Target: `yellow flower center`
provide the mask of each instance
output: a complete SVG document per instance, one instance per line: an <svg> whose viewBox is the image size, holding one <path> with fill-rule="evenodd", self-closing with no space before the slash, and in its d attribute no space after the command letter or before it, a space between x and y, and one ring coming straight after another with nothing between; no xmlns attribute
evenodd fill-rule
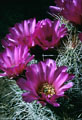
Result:
<svg viewBox="0 0 82 120"><path fill-rule="evenodd" d="M39 88L39 92L37 92L41 95L43 92L46 96L51 97L55 94L55 90L52 85L48 84L49 83L45 83Z"/></svg>

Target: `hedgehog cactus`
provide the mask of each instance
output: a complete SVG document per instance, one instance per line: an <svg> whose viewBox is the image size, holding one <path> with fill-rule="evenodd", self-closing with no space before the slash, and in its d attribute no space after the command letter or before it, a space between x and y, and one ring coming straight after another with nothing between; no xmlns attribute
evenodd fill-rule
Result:
<svg viewBox="0 0 82 120"><path fill-rule="evenodd" d="M82 24L82 0L55 0L56 6L51 6L50 8L52 13L57 14L59 19L55 20L51 20L47 18L40 20L36 22L35 18L33 19L25 20L22 22L17 24L9 30L9 34L6 35L2 41L2 45L4 48L3 52L0 53L0 83L0 91L1 89L0 96L1 96L0 103L0 118L10 119L27 120L58 120L62 119L63 120L73 120L82 119L82 32L80 24ZM37 45L43 49L43 55L50 50L54 51L54 56L51 60L49 55L47 60L42 57L44 60L39 61L35 56L30 54L32 54L31 50L34 50L37 54ZM62 24L62 17L68 21ZM58 53L56 55L55 49ZM39 57L40 54L36 55ZM4 71L3 74L1 71Z"/></svg>

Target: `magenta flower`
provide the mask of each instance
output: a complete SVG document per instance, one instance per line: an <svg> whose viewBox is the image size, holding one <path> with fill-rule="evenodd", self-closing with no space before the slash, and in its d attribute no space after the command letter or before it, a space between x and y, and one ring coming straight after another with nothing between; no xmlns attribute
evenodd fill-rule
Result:
<svg viewBox="0 0 82 120"><path fill-rule="evenodd" d="M27 46L17 46L19 47L14 46L16 47L11 48L13 47L7 47L4 52L0 53L0 68L3 72L4 70L4 73L0 73L0 77L6 76L10 77L14 77L17 76L22 73L26 66L29 61L32 60L33 56L30 57L29 55L30 55L28 51L28 50Z"/></svg>
<svg viewBox="0 0 82 120"><path fill-rule="evenodd" d="M60 15L61 15L67 19L68 20L76 24L82 24L82 0L55 0L56 6L50 6L50 8L51 12L55 14L60 13Z"/></svg>
<svg viewBox="0 0 82 120"><path fill-rule="evenodd" d="M33 35L33 34L35 30L36 23L36 19L31 19L27 20L24 20L23 22L16 24L15 25L15 26L9 29L9 31L10 33L6 35L6 37L3 41L2 39L2 44L4 47L8 46L12 46L17 45L15 46L22 45L27 45L28 47L29 48L33 46L34 46Z"/></svg>
<svg viewBox="0 0 82 120"><path fill-rule="evenodd" d="M82 42L82 33L81 34L80 32L79 37Z"/></svg>
<svg viewBox="0 0 82 120"><path fill-rule="evenodd" d="M41 49L47 50L48 48L52 48L58 45L58 44L60 40L60 38L64 37L66 35L67 29L63 23L60 28L60 21L59 20L55 20L53 23L51 20L47 19L40 21L37 23L34 35L35 44L40 46L43 48Z"/></svg>
<svg viewBox="0 0 82 120"><path fill-rule="evenodd" d="M35 100L36 100L44 106L44 104L45 106L47 102L48 103L52 104L52 105L57 107L60 106L56 101L57 98L64 96L64 91L65 91L72 87L74 83L70 82L64 85L64 81L65 82L74 78L74 75L73 74L69 74L66 72L67 68L68 67L62 66L57 68L56 65L55 61L50 59L47 59L47 60L43 62L39 62L38 64L32 64L31 66L27 67L26 78L27 78L26 80L22 78L18 79L17 82L18 86L22 89L28 91L22 94L22 96L24 101L27 102L31 102Z"/></svg>

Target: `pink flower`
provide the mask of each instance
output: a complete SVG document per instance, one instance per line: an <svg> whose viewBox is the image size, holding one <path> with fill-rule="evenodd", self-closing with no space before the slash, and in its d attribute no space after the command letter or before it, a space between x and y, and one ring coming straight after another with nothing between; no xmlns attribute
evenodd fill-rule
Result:
<svg viewBox="0 0 82 120"><path fill-rule="evenodd" d="M19 47L14 46L16 47L11 48L13 47L7 47L4 52L0 53L0 68L3 72L4 70L4 73L0 73L0 77L6 76L10 77L14 77L17 76L22 73L26 66L28 62L32 60L33 58L33 56L30 57L29 55L30 55L28 51L28 50L27 46L17 46Z"/></svg>
<svg viewBox="0 0 82 120"><path fill-rule="evenodd" d="M65 71L67 71L67 67L63 66L57 68L55 61L50 59L47 59L47 60L43 62L39 62L38 64L32 64L32 65L27 67L26 78L27 78L26 80L22 78L18 79L17 82L18 86L22 89L28 91L22 94L22 96L24 101L27 102L31 102L35 100L36 100L44 106L44 104L45 106L47 102L48 103L52 104L52 105L57 107L60 106L56 101L57 98L64 96L64 91L65 91L72 87L74 83L70 82L64 85L64 81L65 82L74 78L74 75L73 74L69 74Z"/></svg>
<svg viewBox="0 0 82 120"><path fill-rule="evenodd" d="M79 37L82 42L82 33L81 34L80 32Z"/></svg>
<svg viewBox="0 0 82 120"><path fill-rule="evenodd" d="M42 20L37 23L34 35L35 44L40 46L43 48L41 49L47 50L48 48L52 48L58 45L58 44L60 40L60 38L62 38L66 35L67 29L67 27L66 29L64 24L63 23L60 27L60 21L58 20L56 20L52 22L51 20L47 19L43 20Z"/></svg>
<svg viewBox="0 0 82 120"><path fill-rule="evenodd" d="M82 24L82 0L55 0L56 6L50 6L50 8L51 12L55 14L60 13L60 15L61 15L67 19L68 20L76 24Z"/></svg>
<svg viewBox="0 0 82 120"><path fill-rule="evenodd" d="M23 22L15 24L15 26L9 29L9 31L10 33L6 35L6 37L3 41L2 39L2 44L4 47L11 46L17 45L15 46L22 45L27 45L28 47L29 48L33 46L34 46L33 35L33 34L35 30L36 23L36 19L30 19L28 20L24 20Z"/></svg>

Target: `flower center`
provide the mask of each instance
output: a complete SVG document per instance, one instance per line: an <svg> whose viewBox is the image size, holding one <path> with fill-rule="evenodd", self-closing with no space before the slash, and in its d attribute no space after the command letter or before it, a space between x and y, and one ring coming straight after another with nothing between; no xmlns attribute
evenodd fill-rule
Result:
<svg viewBox="0 0 82 120"><path fill-rule="evenodd" d="M26 41L27 40L26 36L24 36L23 41Z"/></svg>
<svg viewBox="0 0 82 120"><path fill-rule="evenodd" d="M53 41L52 40L52 36L48 36L47 38L46 36L46 40L49 42Z"/></svg>
<svg viewBox="0 0 82 120"><path fill-rule="evenodd" d="M47 84L49 83L44 83L39 89L39 94L41 95L43 92L47 97L51 97L55 94L55 90L52 85Z"/></svg>
<svg viewBox="0 0 82 120"><path fill-rule="evenodd" d="M16 65L12 65L11 68L14 68L15 66Z"/></svg>

